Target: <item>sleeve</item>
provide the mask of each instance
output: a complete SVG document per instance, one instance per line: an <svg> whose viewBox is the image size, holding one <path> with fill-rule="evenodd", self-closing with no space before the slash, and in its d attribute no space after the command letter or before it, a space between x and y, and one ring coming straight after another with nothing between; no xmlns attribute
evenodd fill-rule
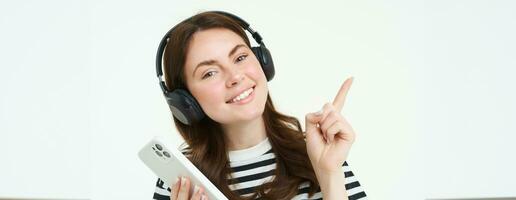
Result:
<svg viewBox="0 0 516 200"><path fill-rule="evenodd" d="M170 187L164 185L164 182L160 179L158 177L157 183L156 181L155 191L153 195L153 200L170 200L170 195L171 191Z"/></svg>
<svg viewBox="0 0 516 200"><path fill-rule="evenodd" d="M362 200L366 200L367 198L366 194L358 180L354 174L351 170L350 166L348 164L346 160L342 166L344 172L345 178L345 183L346 181L345 187L348 195L348 199L351 200L355 200L359 199Z"/></svg>

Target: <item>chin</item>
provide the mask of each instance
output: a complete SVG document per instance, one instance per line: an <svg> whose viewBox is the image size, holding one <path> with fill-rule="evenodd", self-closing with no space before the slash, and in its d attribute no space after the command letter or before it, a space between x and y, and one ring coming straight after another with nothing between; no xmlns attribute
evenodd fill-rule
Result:
<svg viewBox="0 0 516 200"><path fill-rule="evenodd" d="M247 112L237 115L234 119L236 121L251 121L261 117L263 113L263 110L259 111Z"/></svg>
<svg viewBox="0 0 516 200"><path fill-rule="evenodd" d="M251 120L261 117L263 113L263 108L261 111L257 111L253 113L248 115L247 117L250 121Z"/></svg>
<svg viewBox="0 0 516 200"><path fill-rule="evenodd" d="M228 124L241 123L255 120L261 117L264 111L263 108L261 111L259 110L237 113L232 113L235 111L220 112L222 113L226 113L226 114L222 116L218 116L221 118L211 118L218 122L224 124Z"/></svg>

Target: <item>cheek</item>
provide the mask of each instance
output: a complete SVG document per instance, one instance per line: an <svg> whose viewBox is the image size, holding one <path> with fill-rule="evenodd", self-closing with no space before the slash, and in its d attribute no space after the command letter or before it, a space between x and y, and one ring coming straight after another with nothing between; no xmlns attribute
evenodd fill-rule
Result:
<svg viewBox="0 0 516 200"><path fill-rule="evenodd" d="M247 67L247 72L246 72L252 79L257 80L266 80L265 74L264 73L258 61L255 61L257 62L253 65L249 67Z"/></svg>
<svg viewBox="0 0 516 200"><path fill-rule="evenodd" d="M201 106L204 111L208 110L225 99L223 89L224 91L224 89L223 85L219 84L209 84L207 85L203 85L193 89L195 92L194 96L198 102Z"/></svg>

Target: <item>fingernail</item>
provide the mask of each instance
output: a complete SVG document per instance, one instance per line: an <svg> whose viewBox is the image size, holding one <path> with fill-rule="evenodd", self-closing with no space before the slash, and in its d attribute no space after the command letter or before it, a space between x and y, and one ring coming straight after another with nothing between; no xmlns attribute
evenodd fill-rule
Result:
<svg viewBox="0 0 516 200"><path fill-rule="evenodd" d="M314 114L319 116L320 115L324 112L321 110L320 110L315 113Z"/></svg>
<svg viewBox="0 0 516 200"><path fill-rule="evenodd" d="M204 195L202 195L201 198L201 200L206 200L206 196Z"/></svg>
<svg viewBox="0 0 516 200"><path fill-rule="evenodd" d="M184 186L185 186L186 182L186 178L185 177L181 177L181 185Z"/></svg>
<svg viewBox="0 0 516 200"><path fill-rule="evenodd" d="M197 193L199 190L199 188L196 184L194 187L194 193Z"/></svg>

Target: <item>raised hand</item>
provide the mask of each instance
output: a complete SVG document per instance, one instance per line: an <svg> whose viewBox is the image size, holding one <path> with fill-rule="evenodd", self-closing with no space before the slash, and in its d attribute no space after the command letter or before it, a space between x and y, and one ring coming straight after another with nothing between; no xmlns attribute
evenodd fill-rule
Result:
<svg viewBox="0 0 516 200"><path fill-rule="evenodd" d="M315 113L310 113L305 116L307 152L316 173L323 173L332 174L336 172L340 172L342 165L347 158L351 147L355 139L355 133L351 126L341 114L342 107L343 107L349 90L353 81L353 77L350 77L343 83L332 104L326 103L320 111Z"/></svg>

